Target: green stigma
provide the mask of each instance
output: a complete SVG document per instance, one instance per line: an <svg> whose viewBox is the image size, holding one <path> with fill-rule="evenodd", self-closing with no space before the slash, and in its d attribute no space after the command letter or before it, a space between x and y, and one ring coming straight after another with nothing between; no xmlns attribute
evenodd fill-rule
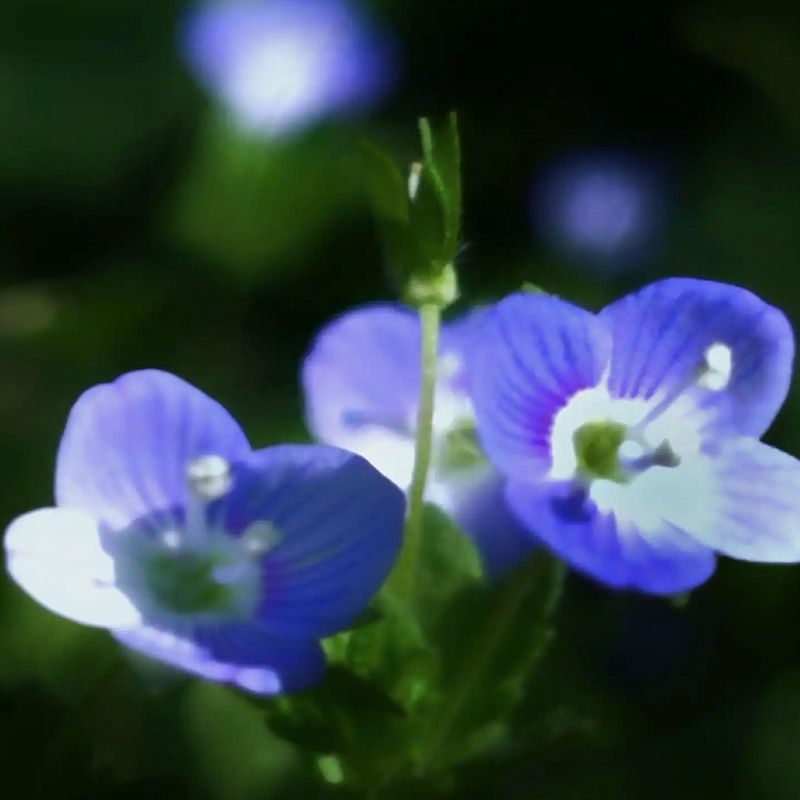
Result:
<svg viewBox="0 0 800 800"><path fill-rule="evenodd" d="M219 561L211 558L190 553L170 553L151 559L146 571L146 583L151 594L163 607L178 613L190 613L224 611L231 607L235 601L234 593L230 587L216 581L213 576L214 570L219 565Z"/></svg>
<svg viewBox="0 0 800 800"><path fill-rule="evenodd" d="M618 454L619 447L627 439L627 431L625 425L607 420L587 423L576 430L573 437L578 473L585 478L594 479L600 478L624 484L628 480L620 465Z"/></svg>
<svg viewBox="0 0 800 800"><path fill-rule="evenodd" d="M486 462L486 458L480 445L474 425L471 421L466 421L455 426L440 439L434 458L433 466L438 475L446 478L455 474L469 471Z"/></svg>

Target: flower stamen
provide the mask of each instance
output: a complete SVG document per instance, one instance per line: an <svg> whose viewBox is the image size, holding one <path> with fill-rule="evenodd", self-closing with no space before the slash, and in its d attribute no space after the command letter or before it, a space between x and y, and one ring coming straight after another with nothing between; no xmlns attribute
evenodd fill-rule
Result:
<svg viewBox="0 0 800 800"><path fill-rule="evenodd" d="M232 487L233 481L229 463L219 455L204 455L190 461L186 469L186 478L188 490L185 531L187 541L195 545L201 544L207 537L206 506L228 493Z"/></svg>
<svg viewBox="0 0 800 800"><path fill-rule="evenodd" d="M244 554L250 558L258 558L266 553L278 544L281 538L279 531L273 524L267 521L257 521L250 524L243 532L240 539L240 547Z"/></svg>
<svg viewBox="0 0 800 800"><path fill-rule="evenodd" d="M187 466L186 475L189 486L193 493L203 500L209 502L225 495L230 489L232 485L232 478L229 463L219 455L205 455L194 459Z"/></svg>
<svg viewBox="0 0 800 800"><path fill-rule="evenodd" d="M697 379L697 384L702 388L712 391L722 391L728 386L731 377L733 364L731 347L720 342L715 342L704 353L704 365Z"/></svg>

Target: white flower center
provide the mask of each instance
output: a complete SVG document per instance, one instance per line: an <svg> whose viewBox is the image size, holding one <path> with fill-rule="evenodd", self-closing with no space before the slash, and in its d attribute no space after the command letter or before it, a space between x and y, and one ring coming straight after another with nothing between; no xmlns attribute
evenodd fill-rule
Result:
<svg viewBox="0 0 800 800"><path fill-rule="evenodd" d="M703 431L711 411L699 401L702 393L724 391L730 384L736 363L731 346L715 341L705 350L702 360L683 382L646 398L612 398L606 387L606 375L598 386L576 393L554 417L551 433L551 468L548 477L553 480L579 482L588 489L588 495L602 513L613 513L622 532L628 524L639 531L656 532L664 527L665 521L684 530L704 530L713 524L713 503L709 501L717 490L717 480L712 463L703 450Z"/></svg>
<svg viewBox="0 0 800 800"><path fill-rule="evenodd" d="M646 401L612 398L603 384L595 387L579 391L569 401L554 417L551 433L551 466L549 477L555 480L570 480L576 477L580 465L575 440L577 432L588 424L611 423L627 429L633 428L647 412L649 405ZM644 456L649 448L646 438L637 437L622 437L616 454L635 458Z"/></svg>

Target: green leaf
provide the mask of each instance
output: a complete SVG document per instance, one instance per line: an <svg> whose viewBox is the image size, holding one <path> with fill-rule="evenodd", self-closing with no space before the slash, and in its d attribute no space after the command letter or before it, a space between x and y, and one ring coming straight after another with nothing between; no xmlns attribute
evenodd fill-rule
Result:
<svg viewBox="0 0 800 800"><path fill-rule="evenodd" d="M367 191L375 213L382 222L407 223L409 218L409 207L408 184L394 161L386 152L370 141L361 141L360 148L362 153Z"/></svg>
<svg viewBox="0 0 800 800"><path fill-rule="evenodd" d="M669 601L675 609L684 610L688 605L691 598L691 591L683 591L669 596Z"/></svg>
<svg viewBox="0 0 800 800"><path fill-rule="evenodd" d="M248 698L221 685L196 680L189 685L183 707L183 728L192 757L193 775L199 784L212 789L213 796L230 800L247 800L264 793L298 764L296 750L276 736L271 736L264 730L261 707L250 702Z"/></svg>
<svg viewBox="0 0 800 800"><path fill-rule="evenodd" d="M540 286L530 281L527 281L522 284L520 291L524 293L533 294L550 294Z"/></svg>
<svg viewBox="0 0 800 800"><path fill-rule="evenodd" d="M431 702L439 672L437 655L429 646L417 617L410 609L400 603L386 586L377 600L384 616L381 622L353 633L349 638L340 662L358 675L373 681L380 686L392 700L408 714L416 713L422 707Z"/></svg>
<svg viewBox="0 0 800 800"><path fill-rule="evenodd" d="M165 232L181 245L201 254L209 268L224 269L227 276L247 282L271 280L304 267L309 253L319 244L321 236L363 203L363 187L359 175L364 159L362 153L333 131L317 131L298 139L265 141L246 135L230 126L226 119L206 126L181 182L170 197Z"/></svg>
<svg viewBox="0 0 800 800"><path fill-rule="evenodd" d="M523 565L504 581L490 587L479 585L468 586L453 598L442 614L436 641L432 643L440 653L444 696L423 740L422 760L442 767L464 761L503 741L511 714L521 698L525 684L553 636L551 616L561 594L564 575L564 565L544 553L537 553L529 563Z"/></svg>
<svg viewBox="0 0 800 800"><path fill-rule="evenodd" d="M472 541L440 508L427 504L424 509L422 550L420 560L419 597L420 623L427 632L434 630L456 596L468 589L482 589L483 572L479 554Z"/></svg>
<svg viewBox="0 0 800 800"><path fill-rule="evenodd" d="M419 172L415 194L410 203L410 223L413 236L423 258L417 270L418 275L425 272L434 278L449 260L446 239L446 209L443 204L440 190L436 182L436 175L428 164L424 164Z"/></svg>
<svg viewBox="0 0 800 800"><path fill-rule="evenodd" d="M457 252L461 212L461 166L460 143L456 113L452 111L439 127L433 127L428 119L421 118L419 123L425 166L430 174L444 213L444 248L447 254L446 258L448 262L452 261Z"/></svg>
<svg viewBox="0 0 800 800"><path fill-rule="evenodd" d="M304 755L316 758L328 755L337 755L359 772L371 772L371 761L378 763L382 753L390 751L395 728L404 721L404 712L375 682L363 678L340 666L331 666L321 683L305 692L279 697L268 703L266 707L267 722L273 732L295 745Z"/></svg>

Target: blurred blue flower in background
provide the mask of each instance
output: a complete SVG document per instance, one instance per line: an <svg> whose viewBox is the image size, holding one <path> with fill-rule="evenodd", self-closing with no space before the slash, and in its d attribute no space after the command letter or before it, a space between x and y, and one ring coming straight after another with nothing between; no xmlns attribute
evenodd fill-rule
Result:
<svg viewBox="0 0 800 800"><path fill-rule="evenodd" d="M121 644L199 676L264 695L299 688L319 680L325 664L317 639L347 627L362 610L388 574L400 546L404 509L403 494L362 458L331 447L309 445L277 446L253 452L240 428L224 408L203 393L171 374L151 370L126 374L113 383L97 386L83 394L71 411L59 451L56 470L56 508L35 510L12 521L5 538L8 571L20 586L46 608L80 623L108 628Z"/></svg>
<svg viewBox="0 0 800 800"><path fill-rule="evenodd" d="M404 491L409 487L413 470L419 386L420 326L416 313L395 304L378 304L351 310L328 324L317 336L302 366L307 425L316 439L360 453ZM425 499L449 513L475 541L488 574L494 577L508 570L532 551L530 538L509 511L503 495L504 478L489 464L475 436L474 416L465 366L482 311L478 311L442 326L434 411L432 459Z"/></svg>
<svg viewBox="0 0 800 800"><path fill-rule="evenodd" d="M470 367L478 433L489 458L508 477L507 501L532 532L573 565L608 584L659 593L679 592L703 583L715 569L715 552L753 562L800 562L800 461L758 441L781 407L789 388L794 350L793 332L784 314L742 288L705 281L675 278L657 282L608 306L598 316L551 296L512 294L487 313Z"/></svg>
<svg viewBox="0 0 800 800"><path fill-rule="evenodd" d="M185 57L195 75L232 115L236 123L247 130L271 136L294 132L330 115L363 109L378 101L390 89L395 77L395 53L390 38L373 27L342 0L234 0L230 2L209 2L193 9L182 32Z"/></svg>
<svg viewBox="0 0 800 800"><path fill-rule="evenodd" d="M585 153L561 158L545 170L541 178L534 182L531 203L534 222L547 244L562 255L603 272L621 271L637 266L636 262L648 258L665 214L666 201L664 179L654 162L624 154Z"/></svg>

